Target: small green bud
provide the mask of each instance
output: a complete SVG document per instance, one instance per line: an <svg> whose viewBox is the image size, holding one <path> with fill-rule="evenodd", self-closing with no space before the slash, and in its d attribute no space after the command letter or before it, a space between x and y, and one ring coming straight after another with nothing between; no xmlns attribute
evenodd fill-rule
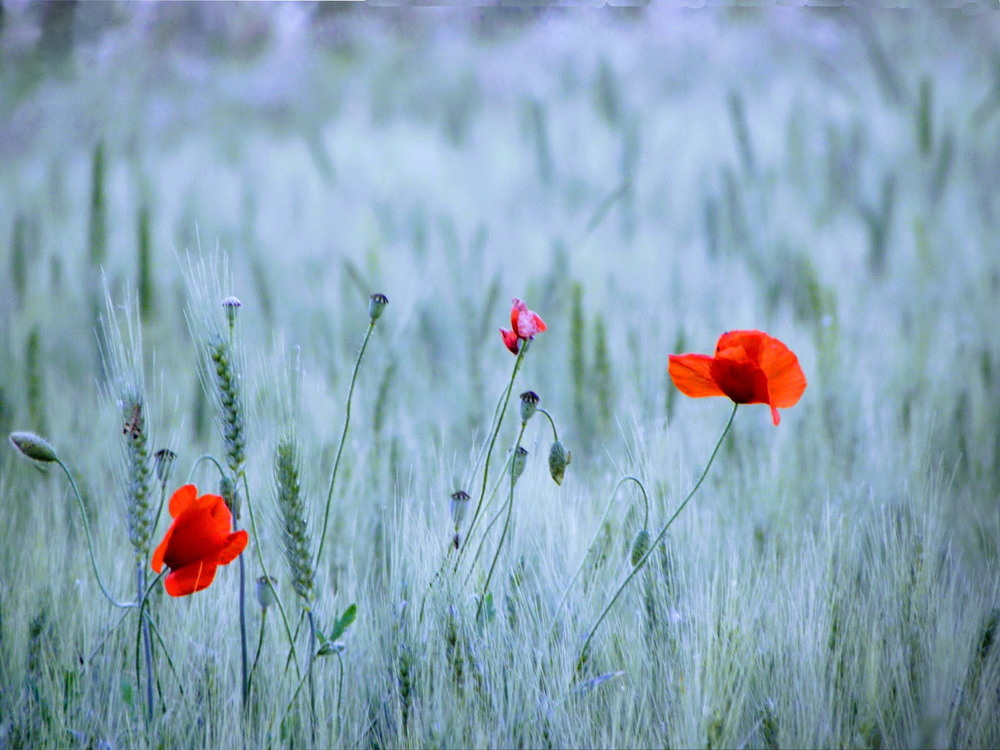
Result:
<svg viewBox="0 0 1000 750"><path fill-rule="evenodd" d="M650 543L650 535L647 529L642 529L636 536L632 544L631 551L630 560L633 567L637 566L649 549Z"/></svg>
<svg viewBox="0 0 1000 750"><path fill-rule="evenodd" d="M449 510L456 534L459 530L468 508L470 499L469 494L463 490L455 491L451 496Z"/></svg>
<svg viewBox="0 0 1000 750"><path fill-rule="evenodd" d="M369 310L369 315L372 321L374 321L380 318L389 300L384 294L378 293L370 295Z"/></svg>
<svg viewBox="0 0 1000 750"><path fill-rule="evenodd" d="M240 518L240 500L235 483L232 478L225 476L220 479L219 492L233 516L236 519Z"/></svg>
<svg viewBox="0 0 1000 750"><path fill-rule="evenodd" d="M511 475L514 482L524 473L528 452L524 447L518 446L515 451L511 463Z"/></svg>
<svg viewBox="0 0 1000 750"><path fill-rule="evenodd" d="M566 451L564 445L559 441L554 441L551 447L548 459L550 474L555 482L560 485L563 480L566 467L571 463L571 453Z"/></svg>
<svg viewBox="0 0 1000 750"><path fill-rule="evenodd" d="M268 576L262 576L257 579L256 584L255 592L257 600L262 610L265 610L277 602L273 588L278 583L275 578Z"/></svg>
<svg viewBox="0 0 1000 750"><path fill-rule="evenodd" d="M531 390L520 393L520 413L522 422L526 422L535 414L540 398L538 394Z"/></svg>
<svg viewBox="0 0 1000 750"><path fill-rule="evenodd" d="M34 460L45 463L58 461L58 457L53 446L43 438L31 432L12 432L9 437L12 444L24 455Z"/></svg>

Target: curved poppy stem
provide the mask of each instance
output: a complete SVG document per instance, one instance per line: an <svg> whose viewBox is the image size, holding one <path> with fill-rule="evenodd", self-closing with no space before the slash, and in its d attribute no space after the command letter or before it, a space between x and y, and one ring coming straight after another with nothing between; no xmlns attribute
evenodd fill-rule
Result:
<svg viewBox="0 0 1000 750"><path fill-rule="evenodd" d="M207 454L203 454L194 461L188 475L187 484L192 483L191 480L199 464L203 461L210 461L215 465L219 472L221 478L225 478L227 475L225 470L214 456Z"/></svg>
<svg viewBox="0 0 1000 750"><path fill-rule="evenodd" d="M139 602L119 602L110 594L102 579L97 565L89 522L83 500L77 484L67 466L60 458L56 457L55 461L65 473L74 492L82 518L88 545L89 555L94 573L102 593L113 606L120 608L133 608L139 606Z"/></svg>
<svg viewBox="0 0 1000 750"><path fill-rule="evenodd" d="M536 410L537 412L545 415L548 420L550 425L553 432L553 440L557 443L559 439L557 430L553 419L549 413L544 409L539 406Z"/></svg>
<svg viewBox="0 0 1000 750"><path fill-rule="evenodd" d="M332 470L324 512L324 518L313 570L317 570L326 538L335 483L348 432L350 420L352 399L362 359L376 323L376 319L372 318L370 322L353 369L345 410L345 418L339 445Z"/></svg>
<svg viewBox="0 0 1000 750"><path fill-rule="evenodd" d="M611 494L608 504L598 524L597 529L574 575L568 583L560 601L553 613L553 618L550 628L550 638L554 631L557 617L565 602L572 587L581 573L588 558L601 533L602 529L614 503L615 498L622 485L628 481L633 481L638 485L643 495L645 515L644 529L648 527L648 498L643 484L636 477L629 475L619 480Z"/></svg>
<svg viewBox="0 0 1000 750"><path fill-rule="evenodd" d="M727 423L710 456L705 468L694 486L662 528L650 545L648 550L630 572L607 604L588 634L575 667L575 672L579 673L586 660L588 647L594 635L612 607L621 595L629 583L644 567L662 540L666 532L700 487L707 475L721 446L733 423L739 404L735 403Z"/></svg>
<svg viewBox="0 0 1000 750"><path fill-rule="evenodd" d="M495 423L488 446L487 450L479 499L467 532L466 539L471 538L481 511L486 492L486 488L488 483L489 469L492 454L504 417L516 377L529 346L529 340L525 340L518 354L508 383L501 400L498 404L499 408L495 410ZM459 551L453 568L453 572L457 570L462 558L464 550L468 545L464 545Z"/></svg>

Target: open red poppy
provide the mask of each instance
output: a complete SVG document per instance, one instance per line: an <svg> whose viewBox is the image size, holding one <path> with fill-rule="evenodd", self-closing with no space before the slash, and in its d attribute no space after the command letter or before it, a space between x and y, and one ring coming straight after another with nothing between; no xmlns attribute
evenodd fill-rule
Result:
<svg viewBox="0 0 1000 750"><path fill-rule="evenodd" d="M514 354L518 353L520 345L520 340L532 339L536 334L547 330L547 326L537 313L528 309L526 305L522 300L516 298L512 300L511 317L512 330L500 329L501 336L508 349Z"/></svg>
<svg viewBox="0 0 1000 750"><path fill-rule="evenodd" d="M788 408L797 403L808 384L796 356L784 343L759 330L725 332L719 339L714 357L697 354L669 355L669 374L676 387L685 394L692 397L725 396L740 404L764 403L770 405L774 426L781 422L777 408Z"/></svg>
<svg viewBox="0 0 1000 750"><path fill-rule="evenodd" d="M198 497L196 486L188 484L178 489L171 498L168 509L174 521L152 556L151 567L159 574L165 564L171 571L165 579L165 590L172 596L185 596L204 589L212 583L218 566L230 563L243 552L248 542L248 533L244 530L232 532L232 515L221 496L208 494Z"/></svg>

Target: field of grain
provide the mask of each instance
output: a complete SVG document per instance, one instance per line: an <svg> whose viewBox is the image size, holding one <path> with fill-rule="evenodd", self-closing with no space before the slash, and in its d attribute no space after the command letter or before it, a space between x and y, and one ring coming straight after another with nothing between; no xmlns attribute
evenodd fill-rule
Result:
<svg viewBox="0 0 1000 750"><path fill-rule="evenodd" d="M31 433L49 442L59 460L30 461L10 443L0 454L0 747L1000 747L1000 18L974 3L940 14L842 9L650 8L387 8L342 4L0 4L0 433ZM712 351L724 330L762 329L796 353L809 386L775 426L766 405L742 405L715 454L733 405L727 398L688 399L666 374L669 354ZM247 549L200 592L174 598L149 564L171 523L166 502L183 484L236 505ZM511 298L521 299L548 324L518 356L507 351L497 329L510 327ZM655 539L715 458L694 496L645 557L632 554L639 533ZM555 430L569 460L559 485L550 469ZM542 413L522 423L519 394L534 391ZM469 493L468 510L455 532L453 493ZM36 459L53 457L33 438L16 439Z"/></svg>

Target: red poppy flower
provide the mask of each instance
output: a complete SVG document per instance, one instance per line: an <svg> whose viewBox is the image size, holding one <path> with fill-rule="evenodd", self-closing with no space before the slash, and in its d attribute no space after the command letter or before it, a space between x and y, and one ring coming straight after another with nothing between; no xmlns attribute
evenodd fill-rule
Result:
<svg viewBox="0 0 1000 750"><path fill-rule="evenodd" d="M536 334L547 330L547 326L537 313L528 309L526 305L522 300L515 298L512 300L511 317L512 330L500 329L501 336L508 349L514 354L518 353L520 345L520 340L532 339Z"/></svg>
<svg viewBox="0 0 1000 750"><path fill-rule="evenodd" d="M774 426L781 422L777 408L788 408L797 403L808 384L796 357L784 343L760 331L731 331L723 334L718 341L714 357L696 354L669 355L669 374L676 387L685 394L692 397L726 396L739 404L763 403L770 405Z"/></svg>
<svg viewBox="0 0 1000 750"><path fill-rule="evenodd" d="M208 494L197 497L196 486L188 484L177 490L170 499L169 512L174 520L150 561L153 570L160 574L165 563L171 570L165 580L165 589L171 596L185 596L206 588L213 582L217 566L230 563L243 552L248 542L248 533L244 530L232 532L232 515L221 496Z"/></svg>

